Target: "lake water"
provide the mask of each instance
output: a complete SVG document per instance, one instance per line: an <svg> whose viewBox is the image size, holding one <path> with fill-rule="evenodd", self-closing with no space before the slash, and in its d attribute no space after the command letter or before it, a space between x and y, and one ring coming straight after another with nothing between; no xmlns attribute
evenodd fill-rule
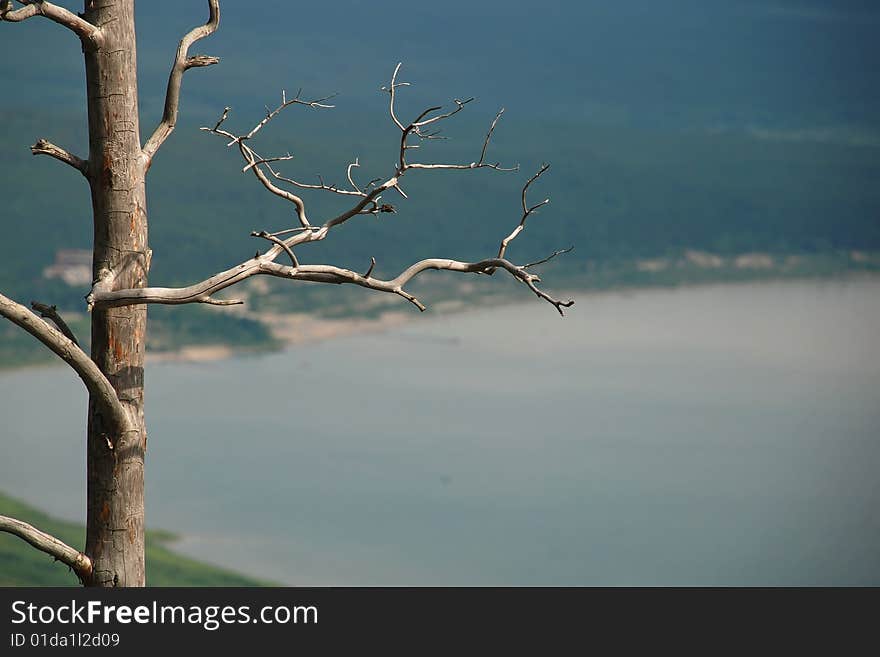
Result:
<svg viewBox="0 0 880 657"><path fill-rule="evenodd" d="M400 329L293 348L281 354L202 364L156 363L148 368L148 525L182 533L181 551L255 575L298 585L713 585L880 584L880 279L722 286L577 296L577 305L561 320L552 308L524 295L524 304L438 317L421 316ZM83 521L85 392L67 367L0 374L1 433L0 488L59 515Z"/></svg>

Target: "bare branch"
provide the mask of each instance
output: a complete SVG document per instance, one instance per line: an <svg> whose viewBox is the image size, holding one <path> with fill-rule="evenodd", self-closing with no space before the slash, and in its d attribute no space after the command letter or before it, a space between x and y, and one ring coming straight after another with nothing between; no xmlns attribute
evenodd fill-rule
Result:
<svg viewBox="0 0 880 657"><path fill-rule="evenodd" d="M466 164L407 163L405 157L406 150L415 146L406 142L411 135L423 139L436 138L437 132L423 132L423 128L455 115L473 99L455 100L456 107L450 111L432 116L440 107L428 108L406 126L399 119L395 107L396 89L408 84L396 81L400 68L399 64L395 67L389 86L381 88L390 94L389 110L392 120L401 131L399 161L392 176L380 184L378 177L362 188L354 181L352 170L360 165L358 158L347 166L346 174L351 190L327 184L319 175L319 184L308 184L283 176L272 167L273 162L291 159L290 155L278 157L261 157L248 143L256 134L286 107L294 103L325 108L324 100L302 101L299 93L291 100L282 91L281 102L275 109L266 108L266 116L246 134L238 135L222 127L228 116L228 106L214 126L201 129L228 139L227 146L237 145L245 164L243 171L252 170L263 186L272 193L295 205L300 226L273 232L255 231L250 234L272 242L273 246L263 255L258 251L253 258L192 285L180 288L150 288L115 290L99 281L87 297L90 307L112 307L154 303L163 304L214 303L213 295L252 276L267 275L295 280L337 284L354 284L367 288L399 295L424 311L425 305L404 289L406 283L421 272L432 269L491 275L497 269L503 269L542 299L552 304L561 314L575 302L558 300L538 288L540 277L527 271L528 267L543 263L569 250L561 250L542 260L522 267L504 258L507 245L524 229L527 218L550 200L545 200L531 207L527 205L527 189L548 169L546 164L525 183L522 192L523 213L517 226L501 243L498 257L472 262L432 258L415 263L394 279L383 280L372 277L375 264L374 258L365 274L327 264L303 265L292 251L295 246L324 240L333 229L357 215L396 211L392 205L379 203L382 193L392 189L408 199L399 182L409 169L465 169L488 168L503 170L498 163L487 163L485 159L489 143L504 110L498 112L491 123L482 144L479 160ZM270 177L302 189L327 191L360 197L353 207L318 226L312 226L306 217L304 201L301 197L273 183ZM283 252L291 259L291 267L274 262Z"/></svg>
<svg viewBox="0 0 880 657"><path fill-rule="evenodd" d="M297 259L291 248L282 240L274 235L270 234L265 231L253 231L250 236L260 237L268 240L280 246L286 252L290 259L293 267L298 268L299 264Z"/></svg>
<svg viewBox="0 0 880 657"><path fill-rule="evenodd" d="M293 157L289 152L284 156L279 156L267 158L263 158L252 163L247 164L246 166L242 168L242 173L247 172L251 168L258 165L263 164L269 164L273 162L282 161L287 161L293 159ZM276 178L280 178L281 177L275 174ZM274 171L271 172L274 174Z"/></svg>
<svg viewBox="0 0 880 657"><path fill-rule="evenodd" d="M195 55L193 56L188 56L184 64L184 69L189 70L190 68L205 67L220 63L220 58L215 56L201 55Z"/></svg>
<svg viewBox="0 0 880 657"><path fill-rule="evenodd" d="M50 319L65 336L72 341L75 345L80 346L72 331L57 311L57 306L44 304L36 301L32 301L31 305L34 310L39 313L41 318Z"/></svg>
<svg viewBox="0 0 880 657"><path fill-rule="evenodd" d="M96 49L100 46L101 38L101 32L100 28L90 23L76 14L62 7L47 2L28 0L22 0L21 4L26 5L18 9L12 9L12 2L5 0L0 3L0 21L17 22L36 16L42 16L71 30L91 49Z"/></svg>
<svg viewBox="0 0 880 657"><path fill-rule="evenodd" d="M239 139L251 139L270 121L283 110L291 105L297 104L307 106L316 109L330 109L335 106L326 104L323 102L332 98L337 94L332 94L323 98L307 101L301 99L301 90L299 90L295 97L287 100L286 93L283 89L281 95L281 103L273 110L266 109L266 116L246 135Z"/></svg>
<svg viewBox="0 0 880 657"><path fill-rule="evenodd" d="M397 117L395 113L395 109L394 105L395 101L395 92L397 87L402 86L409 86L409 83L397 83L396 79L402 64L400 61L396 66L393 72L389 87L382 87L381 89L389 92L390 97L389 104L389 112L393 121L401 131L407 130Z"/></svg>
<svg viewBox="0 0 880 657"><path fill-rule="evenodd" d="M363 276L364 278L369 279L372 272L376 264L376 262L375 257L371 257L371 262L370 266L366 272Z"/></svg>
<svg viewBox="0 0 880 657"><path fill-rule="evenodd" d="M573 250L574 246L566 248L557 250L552 254L540 260L523 265L523 268L526 269L545 263L553 259L558 256L569 252Z"/></svg>
<svg viewBox="0 0 880 657"><path fill-rule="evenodd" d="M549 164L543 164L537 173L532 176L525 184L521 193L521 202L523 210L523 214L519 223L509 235L502 240L498 254L498 258L503 258L510 242L518 236L521 231L525 229L525 224L529 216L541 207L549 203L549 198L533 206L529 207L527 203L527 193L530 186L534 182L549 169Z"/></svg>
<svg viewBox="0 0 880 657"><path fill-rule="evenodd" d="M67 164L78 170L84 176L88 178L88 162L76 156L44 139L38 139L36 143L30 147L33 155L47 155Z"/></svg>
<svg viewBox="0 0 880 657"><path fill-rule="evenodd" d="M459 99L452 99L456 106L455 110L429 118L425 118L427 114L428 114L441 108L439 107L431 108L422 113L411 125L415 128L420 128L448 118L456 114L462 110L466 104L471 102L475 99L472 97L463 101Z"/></svg>
<svg viewBox="0 0 880 657"><path fill-rule="evenodd" d="M184 36L179 43L174 63L170 73L166 93L163 115L160 123L147 142L143 149L147 167L149 167L153 157L164 142L173 131L177 120L181 85L185 71L191 68L208 66L219 62L219 58L201 55L188 57L188 50L193 43L214 33L218 29L220 17L219 0L208 0L209 12L209 18L206 23L193 29Z"/></svg>
<svg viewBox="0 0 880 657"><path fill-rule="evenodd" d="M271 233L272 236L276 236L300 232L308 231L312 232L317 231L322 231L324 226L309 226L307 227L296 227L282 230Z"/></svg>
<svg viewBox="0 0 880 657"><path fill-rule="evenodd" d="M407 163L405 157L406 149L414 146L406 141L412 135L425 139L435 137L436 133L422 133L421 128L454 115L473 99L461 100L455 99L456 109L427 119L429 114L442 108L438 106L429 108L421 113L415 120L405 127L398 119L394 106L395 90L409 83L396 82L401 65L399 63L393 72L390 86L381 88L390 92L391 99L389 107L392 118L401 131L399 162L394 176L377 186L370 189L379 179L374 179L367 187L369 193L356 185L351 175L352 167L360 166L357 160L348 167L347 176L352 186L350 190L327 184L319 177L319 184L309 184L282 175L271 166L271 162L289 159L289 155L277 158L260 156L246 141L251 140L262 128L285 108L293 104L300 104L315 108L333 107L324 103L329 97L308 101L301 99L301 90L290 100L282 90L281 103L273 109L267 108L265 117L244 135L237 135L221 127L228 117L229 107L225 108L222 115L213 128L205 127L200 129L229 139L227 146L237 145L245 163L243 171L252 170L259 181L270 192L294 204L301 227L308 229L311 225L307 217L303 198L273 183L269 176L300 189L327 191L341 195L358 196L361 200L348 210L326 221L323 227L329 229L342 224L352 217L362 214L374 214L396 211L390 204L378 204L382 193L389 189L394 189L404 198L409 198L398 182L408 169L452 169L465 170L481 168L488 168L504 171L513 171L519 168L502 168L499 163L486 163L485 156L489 141L504 110L499 111L492 122L483 143L479 160L468 164ZM316 239L322 239L326 235L322 233Z"/></svg>
<svg viewBox="0 0 880 657"><path fill-rule="evenodd" d="M81 581L85 583L91 576L92 570L92 563L88 556L64 543L53 536L39 530L27 523L10 517L0 515L0 531L9 533L22 539L37 549L51 556L70 567L76 574Z"/></svg>
<svg viewBox="0 0 880 657"><path fill-rule="evenodd" d="M481 163L474 162L466 164L451 164L417 163L406 163L406 169L415 169L438 170L442 169L455 170L466 170L482 168L488 168L506 172L514 172L519 170L519 166L509 167L501 167L499 163Z"/></svg>
<svg viewBox="0 0 880 657"><path fill-rule="evenodd" d="M237 144L242 155L249 166L245 167L253 171L256 177L267 190L276 195L290 202L295 206L298 219L303 227L308 228L310 225L306 213L304 201L301 197L279 187L270 180L257 162L261 158L241 139L237 139Z"/></svg>
<svg viewBox="0 0 880 657"><path fill-rule="evenodd" d="M360 167L359 159L355 157L355 161L349 164L347 168L347 177L350 184L353 189L359 193L364 194L363 190L355 183L352 173L352 169Z"/></svg>
<svg viewBox="0 0 880 657"><path fill-rule="evenodd" d="M362 199L353 207L337 216L326 221L322 227L322 230L328 231L332 228L341 224L353 217L363 213L366 208L372 204L376 206L376 211L393 213L395 211L394 207L388 204L377 206L382 193L387 190L393 188L405 197L405 195L398 185L398 177L394 176L383 183L375 187L369 192L364 195ZM323 239L322 235L319 239Z"/></svg>
<svg viewBox="0 0 880 657"><path fill-rule="evenodd" d="M220 127L228 117L230 108L226 106L222 115L213 128L202 127L201 130L222 136L230 140L227 146L237 145L246 165L243 169L244 172L251 170L264 187L272 193L290 202L295 206L298 219L303 229L311 226L308 220L303 199L297 195L274 184L260 167L266 166L273 177L307 189L332 189L325 185L316 186L306 185L281 176L271 168L270 162L291 159L290 155L274 158L264 158L244 142L251 139L270 121L284 109L294 104L303 105L316 109L326 109L334 107L323 102L334 96L329 96L314 100L302 100L300 90L294 98L288 99L284 90L282 90L280 104L273 110L266 109L266 116L245 135L236 135Z"/></svg>
<svg viewBox="0 0 880 657"><path fill-rule="evenodd" d="M496 115L491 124L484 139L479 160L468 164L443 164L409 163L404 164L406 169L441 169L460 170L484 168L488 168L507 172L518 171L519 166L509 167L501 167L499 162L492 163L488 163L484 160L493 133L499 121L505 110L502 107ZM422 139L438 139L437 133L431 133L413 132ZM445 115L435 117L435 119L446 118L454 114L462 108L464 104L462 101L455 101L460 103L458 109ZM410 144L405 148L413 148Z"/></svg>
<svg viewBox="0 0 880 657"><path fill-rule="evenodd" d="M394 279L384 280L371 277L372 268L364 275L332 265L299 265L295 267L281 265L273 262L275 256L271 250L264 255L260 255L198 283L184 288L167 288L155 287L110 291L93 289L89 297L89 303L101 308L148 304L178 305L192 303L211 303L211 295L256 275L267 275L294 280L339 284L354 284L367 288L401 295L422 310L426 309L424 305L405 291L404 286L413 278L426 270L445 270L466 273L488 273L497 269L504 269L534 292L538 296L552 304L563 315L562 308L573 305L573 300L559 301L537 288L535 284L541 281L539 277L529 272L523 267L504 259L494 258L473 262L464 262L448 259L425 259L410 266ZM306 236L312 233L299 233Z"/></svg>
<svg viewBox="0 0 880 657"><path fill-rule="evenodd" d="M406 83L396 83L396 77L402 64L398 64L392 76L390 86L381 89L390 92L390 113L393 121L401 131L399 157L397 176L402 175L409 168L464 170L482 168L489 168L501 171L518 171L518 166L510 168L501 167L499 163L486 163L485 157L489 142L496 126L504 111L503 107L497 114L491 124L484 141L479 160L466 164L406 163L406 151L420 147L408 142L410 136L415 136L422 140L445 139L439 136L439 129L429 133L422 131L425 127L449 118L463 110L465 105L472 102L475 98L469 98L465 100L454 99L455 109L432 117L427 116L441 109L440 106L429 107L405 127L397 117L394 105L396 87L402 86Z"/></svg>
<svg viewBox="0 0 880 657"><path fill-rule="evenodd" d="M293 179L284 176L277 172L272 167L266 166L275 179L285 182L301 189L318 190L326 191L341 195L365 197L367 195L358 189L350 190L338 187L334 184L328 185L324 183L322 176L318 175L319 184L315 184L303 183ZM289 159L287 158L270 158L256 164L267 163L281 159Z"/></svg>
<svg viewBox="0 0 880 657"><path fill-rule="evenodd" d="M482 164L485 160L486 152L493 133L499 120L504 113L505 109L502 107L498 112L492 122L485 138L481 152L479 163Z"/></svg>
<svg viewBox="0 0 880 657"><path fill-rule="evenodd" d="M259 254L241 264L217 274L199 283L183 288L141 288L112 291L96 285L86 298L90 308L101 307L99 308L117 307L149 303L172 305L195 303L203 303L212 304L211 295L259 273L260 265L267 257Z"/></svg>
<svg viewBox="0 0 880 657"><path fill-rule="evenodd" d="M241 305L245 302L239 299L217 299L210 297L206 297L202 302L210 305L223 306L237 305Z"/></svg>
<svg viewBox="0 0 880 657"><path fill-rule="evenodd" d="M25 307L0 294L0 314L25 330L39 340L69 365L76 372L107 419L120 433L135 430L124 407L118 398L111 384L97 366L73 340L51 326Z"/></svg>
<svg viewBox="0 0 880 657"><path fill-rule="evenodd" d="M225 122L228 117L229 112L231 108L228 105L224 110L221 116L215 125L212 129L204 128L200 128L203 130L209 130L213 132L218 132L221 125Z"/></svg>

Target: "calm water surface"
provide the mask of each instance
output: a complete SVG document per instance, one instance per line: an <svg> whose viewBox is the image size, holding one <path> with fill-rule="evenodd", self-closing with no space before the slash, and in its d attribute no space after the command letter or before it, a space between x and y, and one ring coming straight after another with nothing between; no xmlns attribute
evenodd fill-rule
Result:
<svg viewBox="0 0 880 657"><path fill-rule="evenodd" d="M880 584L880 280L867 280L708 287L590 296L582 294L565 321L538 301L454 316L424 317L388 333L345 338L272 355L201 364L155 363L148 368L148 525L182 532L181 551L258 576L299 585L467 585ZM56 514L81 521L84 516L84 393L76 377L64 367L0 374L0 487Z"/></svg>

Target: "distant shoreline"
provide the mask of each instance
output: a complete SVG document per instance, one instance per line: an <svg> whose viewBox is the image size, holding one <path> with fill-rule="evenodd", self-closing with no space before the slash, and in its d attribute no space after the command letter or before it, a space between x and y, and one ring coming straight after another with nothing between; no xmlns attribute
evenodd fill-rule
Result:
<svg viewBox="0 0 880 657"><path fill-rule="evenodd" d="M189 557L175 549L175 544L184 539L182 535L162 530L147 529L146 538L146 556L148 563L148 586L274 586L276 583L249 576L199 558ZM68 568L54 564L43 554L16 537L3 533L0 537L0 586L79 586L75 576ZM81 544L85 529L80 522L61 519L0 490L0 512L30 523L72 545Z"/></svg>
<svg viewBox="0 0 880 657"><path fill-rule="evenodd" d="M686 250L677 256L640 259L617 265L604 263L578 270L564 266L549 268L543 286L559 297L570 296L576 301L600 294L622 293L712 285L739 285L795 280L829 280L880 276L880 253L855 251L803 256L762 253L746 253L725 258L708 252ZM450 279L418 291L428 305L428 312L423 314L397 304L386 295L368 297L357 305L317 305L314 311L286 313L277 310L284 307L284 297L279 297L272 311L252 312L245 309L238 315L264 324L273 340L263 345L211 342L209 338L202 344L185 344L178 349L147 352L147 363L173 362L190 363L213 362L251 353L261 353L358 334L383 332L425 317L447 315L476 309L538 300L522 286L504 285L481 278L462 281ZM57 358L18 364L0 363L0 373L58 365ZM542 301L536 311L557 312ZM575 304L568 312L578 312L584 302Z"/></svg>
<svg viewBox="0 0 880 657"><path fill-rule="evenodd" d="M559 298L574 298L577 304L566 312L577 312L585 305L577 301L591 296L719 285L736 285L770 283L784 281L828 281L880 276L880 253L853 251L846 254L846 267L840 262L831 263L830 268L812 267L824 257L782 256L764 253L745 253L729 258L729 264L714 254L692 250L684 252L680 258L654 258L635 261L635 270L648 280L601 285L590 284L591 273L581 276L572 276L564 270L558 276L561 281L559 289L554 289L554 274L547 277L545 287ZM431 303L430 292L424 296L429 308L426 313L408 312L410 308L386 310L371 318L359 316L354 312L349 317L327 318L317 313L262 313L253 315L267 324L283 349L304 344L320 342L356 334L383 332L417 320L471 311L481 308L533 302L537 311L556 311L530 293L519 286L501 291L488 287L478 291L471 281L441 290L440 299ZM208 344L188 347L172 351L148 353L148 362L209 362L247 353L252 349L238 349L233 345ZM681 279L663 277L658 274L682 271ZM780 260L786 264L781 267L776 264Z"/></svg>
<svg viewBox="0 0 880 657"><path fill-rule="evenodd" d="M273 335L279 342L282 348L311 343L321 342L358 333L382 332L410 321L406 312L396 311L387 311L374 318L361 318L355 317L334 319L324 318L308 313L264 313L256 316L270 327ZM174 351L148 352L147 362L207 362L219 360L254 351L251 349L238 349L234 345L216 344L190 345Z"/></svg>
<svg viewBox="0 0 880 657"><path fill-rule="evenodd" d="M557 312L544 302L540 302L532 295L520 296L507 295L488 299L479 297L454 307L446 306L430 317L415 312L411 313L392 311L379 315L376 319L353 318L349 319L325 319L303 313L274 315L269 321L275 335L281 339L282 349L365 333L381 333L413 322L428 320L439 317L497 307L532 303L538 311ZM841 281L880 277L880 272L842 272L832 275L794 277L790 278L770 277L745 280L714 280L696 281L675 285L653 286L626 286L604 289L567 288L557 293L557 297L574 298L577 304L565 312L576 312L585 306L588 298L607 295L667 291L679 288L695 288L721 286L757 285L801 281ZM253 352L247 349L236 349L233 345L216 345L188 346L176 351L147 353L147 362L199 363L219 361Z"/></svg>

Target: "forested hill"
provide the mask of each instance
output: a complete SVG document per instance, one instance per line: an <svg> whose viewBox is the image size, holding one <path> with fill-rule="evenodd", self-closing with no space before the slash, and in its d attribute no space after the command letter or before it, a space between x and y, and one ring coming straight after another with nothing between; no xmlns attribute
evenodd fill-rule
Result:
<svg viewBox="0 0 880 657"><path fill-rule="evenodd" d="M478 157L484 131L500 105L507 109L490 146L490 159L522 165L521 172L411 172L403 185L411 200L387 197L399 212L351 221L327 243L303 249L304 262L329 260L362 269L374 255L385 272L426 255L476 259L489 253L517 221L521 183L545 160L553 167L535 188L535 199L553 198L514 247L515 258L532 258L575 243L574 261L654 255L688 247L720 252L880 249L880 73L877 68L880 11L873 2L768 2L703 0L535 3L458 1L422 6L343 0L331 3L224 3L221 29L195 51L222 56L221 65L187 73L179 129L158 154L149 178L150 239L154 254L152 279L156 284L185 282L238 262L258 248L249 231L291 226L290 208L261 189L221 140L198 131L231 105L230 126L240 131L257 122L282 89L317 96L339 91L336 109L318 112L295 106L273 122L253 145L264 155L292 152L296 158L279 166L283 173L310 181L344 182L346 163L359 156L361 181L391 173L398 136L387 115L387 95L379 92L397 61L404 60L401 113L413 116L429 104L475 95L478 99L443 128L450 141L433 141L416 153L422 161L472 161ZM25 294L60 247L90 247L89 190L73 171L47 158L32 158L26 148L41 136L86 155L82 64L77 40L50 22L33 19L18 25L0 24L0 102L0 166L5 175L0 220L0 290ZM205 19L205 2L141 3L138 8L143 133L147 136L160 115L166 74L180 34ZM315 220L339 207L339 200L316 193L306 197Z"/></svg>

